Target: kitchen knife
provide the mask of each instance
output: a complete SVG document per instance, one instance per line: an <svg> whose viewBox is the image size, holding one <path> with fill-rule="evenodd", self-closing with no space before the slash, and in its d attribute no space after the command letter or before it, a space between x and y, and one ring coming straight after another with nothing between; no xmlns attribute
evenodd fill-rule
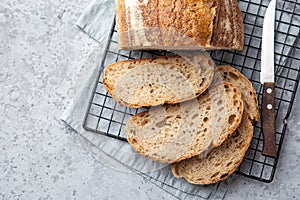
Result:
<svg viewBox="0 0 300 200"><path fill-rule="evenodd" d="M275 99L274 76L274 38L275 16L276 0L271 0L266 12L263 23L262 42L261 62L261 66L260 81L263 85L262 108L261 106L262 116L262 124L263 142L264 140L262 155L268 156L276 158L277 157L276 150L276 143L275 108Z"/></svg>

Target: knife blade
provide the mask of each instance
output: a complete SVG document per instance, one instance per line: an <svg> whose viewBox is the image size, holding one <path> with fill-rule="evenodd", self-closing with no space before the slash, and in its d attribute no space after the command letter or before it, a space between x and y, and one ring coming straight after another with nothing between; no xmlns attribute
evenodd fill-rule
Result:
<svg viewBox="0 0 300 200"><path fill-rule="evenodd" d="M262 108L261 106L262 116L262 124L263 142L263 146L262 155L269 156L275 158L277 157L276 150L276 135L275 112L275 104L274 69L274 44L275 18L276 0L271 0L267 8L263 22L262 41L261 66L260 81L263 85Z"/></svg>

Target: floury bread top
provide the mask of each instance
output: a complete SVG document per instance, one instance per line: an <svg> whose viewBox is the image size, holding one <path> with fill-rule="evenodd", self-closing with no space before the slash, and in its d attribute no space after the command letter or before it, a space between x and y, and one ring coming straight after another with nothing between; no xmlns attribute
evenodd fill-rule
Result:
<svg viewBox="0 0 300 200"><path fill-rule="evenodd" d="M117 23L117 27L119 38L119 49L162 49L166 50L189 49L235 49L242 50L244 42L243 24L242 15L236 0L203 0L199 1L193 0L167 0L163 1L151 0L116 0Z"/></svg>

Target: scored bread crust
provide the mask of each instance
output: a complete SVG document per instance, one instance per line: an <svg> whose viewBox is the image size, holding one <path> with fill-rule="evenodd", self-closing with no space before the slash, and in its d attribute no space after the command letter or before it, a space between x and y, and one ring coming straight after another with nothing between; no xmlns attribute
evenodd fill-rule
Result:
<svg viewBox="0 0 300 200"><path fill-rule="evenodd" d="M209 151L214 147L220 146L225 139L237 128L241 120L243 111L243 103L240 91L231 83L225 82L216 85L197 98L180 104L168 105L157 107L152 110L143 112L135 115L126 122L125 132L128 141L135 151L144 156L160 162L171 163L180 161Z"/></svg>
<svg viewBox="0 0 300 200"><path fill-rule="evenodd" d="M218 72L220 72L223 79L223 81L231 82L233 84L241 91L243 102L244 100L244 109L248 114L252 123L254 123L258 121L260 117L258 106L258 102L255 89L253 87L251 82L241 73L236 69L230 66L225 65L223 66L217 66Z"/></svg>
<svg viewBox="0 0 300 200"><path fill-rule="evenodd" d="M244 46L244 26L243 21L242 14L237 1L235 0L220 0L219 3L218 16L217 14L215 20L213 33L212 37L211 46L220 49L231 49L242 50Z"/></svg>
<svg viewBox="0 0 300 200"><path fill-rule="evenodd" d="M199 158L198 156L175 163L172 164L172 172L175 177L180 178L184 178L189 182L195 184L211 184L225 179L229 176L235 171L236 167L240 165L246 152L250 145L253 134L253 130L254 128L246 112L243 115L242 120L240 124L233 134L232 134L226 139L222 145L212 150L207 157L203 158Z"/></svg>
<svg viewBox="0 0 300 200"><path fill-rule="evenodd" d="M163 49L167 50L186 49L201 49L203 48L211 50L216 49L229 49L242 50L244 45L244 28L242 16L240 9L236 0L203 0L199 1L193 0L167 0L163 1L151 0L144 1L134 0L116 0L116 15L118 35L119 39L118 44L120 49L134 50L137 49Z"/></svg>
<svg viewBox="0 0 300 200"><path fill-rule="evenodd" d="M137 108L151 106L161 105L166 103L173 104L192 99L198 96L206 90L213 80L214 70L214 64L211 58L207 55L203 53L196 53L198 54L193 54L178 56L167 56L152 58L145 58L132 60L120 61L109 65L105 70L102 77L102 81L105 88L114 99L123 105L128 107Z"/></svg>

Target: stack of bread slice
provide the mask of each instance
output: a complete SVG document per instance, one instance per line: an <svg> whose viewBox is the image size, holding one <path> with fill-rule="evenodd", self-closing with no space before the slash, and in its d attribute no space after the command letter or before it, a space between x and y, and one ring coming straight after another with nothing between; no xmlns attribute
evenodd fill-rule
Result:
<svg viewBox="0 0 300 200"><path fill-rule="evenodd" d="M170 56L122 61L109 65L102 76L104 86L111 96L122 105L134 108L150 107L150 109L132 116L126 123L125 132L128 141L135 151L148 158L162 163L171 163L174 176L185 179L189 182L196 184L210 184L227 178L241 162L249 146L253 133L253 125L259 118L256 93L250 81L238 71L230 66L220 66L216 68L213 61L206 53L192 53L179 56ZM236 0L167 0L163 1L151 0L116 0L117 28L119 49L135 50L140 49L157 49L170 50L221 49L242 50L244 43L244 28L241 11Z"/></svg>
<svg viewBox="0 0 300 200"><path fill-rule="evenodd" d="M136 108L146 106L153 106L148 110L132 116L126 123L125 131L128 141L136 152L152 160L165 163L172 163L172 172L176 177L184 178L189 182L197 184L210 184L224 179L230 175L241 162L244 155L249 146L253 132L253 122L257 121L259 117L256 93L250 81L238 71L230 66L223 66L215 67L210 57L203 53L180 56L170 56L117 62L107 67L102 77L104 86L113 98L123 105Z"/></svg>
<svg viewBox="0 0 300 200"><path fill-rule="evenodd" d="M250 144L253 133L253 125L259 118L258 102L257 101L256 93L249 80L237 70L230 66L218 66L218 71L221 75L224 81L232 82L241 92L244 105L244 113L241 122L235 131L219 146L213 149L206 158L195 157L172 164L172 171L174 175L179 178L184 178L189 182L196 184L208 184L217 182L226 179L229 175L233 173L236 168L241 162Z"/></svg>

